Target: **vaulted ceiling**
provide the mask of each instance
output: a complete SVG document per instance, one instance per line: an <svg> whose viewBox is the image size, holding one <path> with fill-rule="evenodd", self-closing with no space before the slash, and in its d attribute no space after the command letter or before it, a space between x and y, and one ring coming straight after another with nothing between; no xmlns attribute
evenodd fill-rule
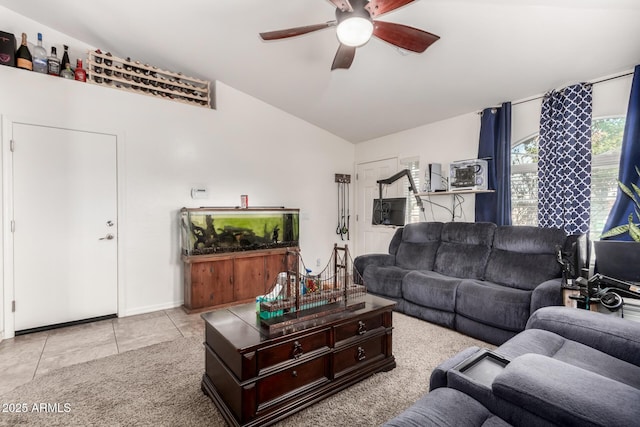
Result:
<svg viewBox="0 0 640 427"><path fill-rule="evenodd" d="M627 71L640 62L640 0L417 0L378 19L416 27L438 35L442 38L421 54L408 53L376 38L358 49L350 69L329 71L338 45L334 27L289 39L265 42L258 37L259 32L327 22L335 19L335 7L328 0L183 0L179 1L103 0L0 0L0 4L49 27L121 57L130 57L159 67L210 80L218 80L354 143L371 139L480 109L506 101L522 99L565 85Z"/></svg>

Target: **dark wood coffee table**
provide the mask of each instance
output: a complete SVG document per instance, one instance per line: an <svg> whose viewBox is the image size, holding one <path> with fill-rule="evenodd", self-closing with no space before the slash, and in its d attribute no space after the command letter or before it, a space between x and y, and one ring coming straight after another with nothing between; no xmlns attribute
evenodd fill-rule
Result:
<svg viewBox="0 0 640 427"><path fill-rule="evenodd" d="M202 380L202 389L214 402L228 423L235 426L252 426L272 424L376 373L393 369L396 365L392 350L392 312L395 302L371 295L366 295L364 308L336 313L295 325L286 330L270 335L257 318L255 304L239 305L202 314L205 324L205 373Z"/></svg>

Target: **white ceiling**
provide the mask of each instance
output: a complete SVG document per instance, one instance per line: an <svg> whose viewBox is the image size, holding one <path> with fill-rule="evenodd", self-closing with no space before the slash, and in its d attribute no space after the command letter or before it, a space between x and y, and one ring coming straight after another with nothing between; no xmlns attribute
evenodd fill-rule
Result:
<svg viewBox="0 0 640 427"><path fill-rule="evenodd" d="M179 1L105 0L0 0L1 5L61 32L121 57L130 57L159 67L210 80L219 80L354 143L371 139L509 101L523 99L569 84L627 71L640 62L640 0L420 0L385 15L379 19L416 27L438 35L442 38L421 54L407 54L376 38L358 49L351 69L329 71L338 45L334 27L289 40L265 42L258 37L259 32L320 23L335 19L334 8L328 0L183 0Z"/></svg>

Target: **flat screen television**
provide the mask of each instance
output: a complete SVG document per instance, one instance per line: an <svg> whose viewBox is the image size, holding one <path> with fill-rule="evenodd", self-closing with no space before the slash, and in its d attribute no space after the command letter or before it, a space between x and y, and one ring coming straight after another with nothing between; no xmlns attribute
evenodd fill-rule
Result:
<svg viewBox="0 0 640 427"><path fill-rule="evenodd" d="M385 198L383 199L374 199L373 204L372 225L385 225L402 226L405 224L406 206L406 198Z"/></svg>
<svg viewBox="0 0 640 427"><path fill-rule="evenodd" d="M594 242L596 265L596 272L620 280L640 283L640 267L637 257L637 253L630 249L629 245L636 245L636 242L617 241L599 240Z"/></svg>

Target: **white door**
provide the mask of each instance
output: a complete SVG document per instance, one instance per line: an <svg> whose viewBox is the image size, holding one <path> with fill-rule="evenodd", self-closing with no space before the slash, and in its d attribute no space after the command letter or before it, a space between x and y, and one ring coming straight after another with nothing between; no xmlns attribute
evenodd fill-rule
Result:
<svg viewBox="0 0 640 427"><path fill-rule="evenodd" d="M116 136L42 126L14 123L12 129L13 148L14 266L15 331L17 331L117 313L117 217Z"/></svg>
<svg viewBox="0 0 640 427"><path fill-rule="evenodd" d="M358 254L375 253L388 253L388 245L395 231L396 227L380 225L372 225L373 201L379 198L379 191L378 180L388 178L395 174L398 170L398 158L393 158L372 162L357 164L357 242ZM402 197L398 184L405 181L400 180L390 185L383 185L383 198Z"/></svg>

